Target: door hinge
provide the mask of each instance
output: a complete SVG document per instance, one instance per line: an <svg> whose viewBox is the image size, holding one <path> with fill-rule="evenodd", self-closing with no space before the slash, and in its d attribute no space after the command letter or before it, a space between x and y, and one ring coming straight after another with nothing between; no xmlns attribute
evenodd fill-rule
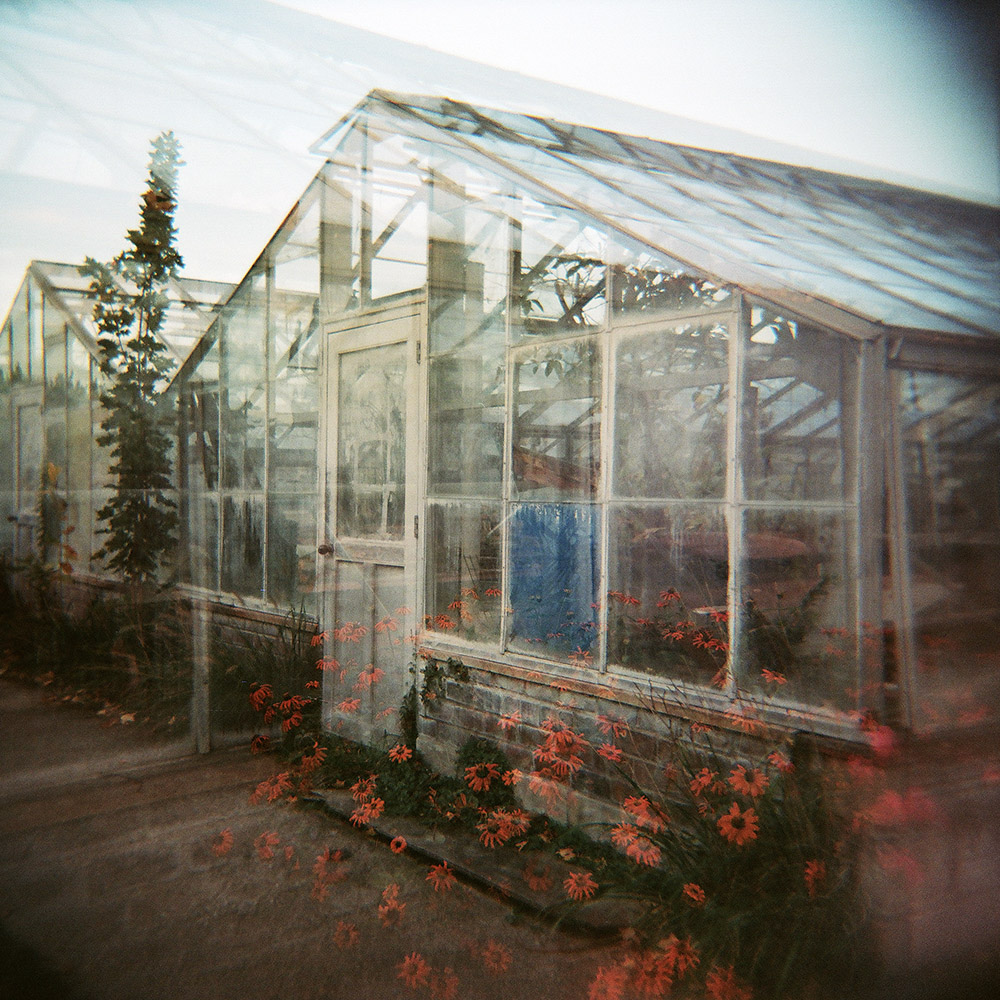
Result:
<svg viewBox="0 0 1000 1000"><path fill-rule="evenodd" d="M422 349L422 343L418 340L416 343L416 362L418 365L421 363Z"/></svg>
<svg viewBox="0 0 1000 1000"><path fill-rule="evenodd" d="M414 538L419 538L419 515L414 515L413 522L413 534Z"/></svg>

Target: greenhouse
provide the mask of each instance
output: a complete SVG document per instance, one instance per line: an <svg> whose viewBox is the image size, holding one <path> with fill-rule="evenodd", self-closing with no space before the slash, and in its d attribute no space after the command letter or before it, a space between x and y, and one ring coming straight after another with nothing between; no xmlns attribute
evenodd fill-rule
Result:
<svg viewBox="0 0 1000 1000"><path fill-rule="evenodd" d="M32 261L0 331L0 406L10 429L0 444L0 484L6 509L0 527L3 554L17 560L36 552L44 562L62 562L82 576L101 571L89 561L101 542L95 536L95 514L107 498L109 454L95 442L101 423L99 396L102 388L97 340L91 321L93 302L85 295L90 281L72 264ZM233 291L233 285L185 278L173 282L167 293L171 302L162 334L174 363L179 365L199 341L221 305Z"/></svg>
<svg viewBox="0 0 1000 1000"><path fill-rule="evenodd" d="M996 720L1000 661L1000 258L998 209L877 182L428 98L374 91L314 146L326 162L221 309L201 282L173 315L179 367L170 390L179 415L175 470L182 526L175 570L192 595L247 616L301 608L324 633L323 724L374 743L394 743L413 662L445 678L420 706L421 740L442 754L506 714L533 728L566 699L642 712L652 701L671 717L746 732L748 723L854 740L862 718L881 718L907 730L939 730ZM4 367L13 431L4 464L14 551L23 552L40 468L56 466L79 527L101 488L92 453L94 355L74 270L35 263L4 327ZM83 577L90 544L74 541Z"/></svg>

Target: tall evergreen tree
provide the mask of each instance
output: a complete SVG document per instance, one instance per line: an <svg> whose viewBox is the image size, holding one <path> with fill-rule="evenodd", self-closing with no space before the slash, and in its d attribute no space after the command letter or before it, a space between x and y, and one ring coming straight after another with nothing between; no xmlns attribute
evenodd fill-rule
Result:
<svg viewBox="0 0 1000 1000"><path fill-rule="evenodd" d="M160 398L174 364L159 336L169 304L166 287L184 262L175 247L174 210L180 146L172 132L165 132L152 141L146 189L141 197L139 227L127 231L127 248L106 264L88 257L80 271L91 278L88 294L94 301L93 318L98 331L100 365L105 387L100 398L106 413L97 442L111 448L112 496L97 514L107 538L97 554L134 591L155 580L162 561L175 545L176 506L167 494L171 486L170 432L171 418Z"/></svg>

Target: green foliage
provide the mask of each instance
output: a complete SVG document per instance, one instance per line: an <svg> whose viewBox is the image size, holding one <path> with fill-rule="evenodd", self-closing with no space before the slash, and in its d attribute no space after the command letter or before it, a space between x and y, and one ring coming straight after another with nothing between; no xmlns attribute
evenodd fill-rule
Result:
<svg viewBox="0 0 1000 1000"><path fill-rule="evenodd" d="M167 492L171 487L170 418L158 401L174 363L159 335L169 303L166 287L183 263L174 245L176 234L173 219L177 173L180 164L179 143L170 131L152 141L147 187L140 202L140 225L127 233L128 248L105 264L88 257L79 271L92 279L87 294L94 301L93 314L101 353L99 366L106 385L100 397L106 413L98 443L111 448L112 497L97 513L107 539L97 555L127 583L138 585L155 580L163 558L173 549L177 517Z"/></svg>
<svg viewBox="0 0 1000 1000"><path fill-rule="evenodd" d="M449 678L463 683L468 682L470 675L467 667L460 659L449 657L443 661L431 658L426 661L423 671L423 683L420 693L420 699L425 705L443 693L445 681Z"/></svg>
<svg viewBox="0 0 1000 1000"><path fill-rule="evenodd" d="M868 915L859 874L860 837L852 831L846 808L820 767L801 760L794 765L739 766L707 742L697 747L677 741L668 770L669 784L645 789L622 771L635 794L624 801L622 821L611 834L622 853L615 857L575 844L579 862L590 866L607 896L627 899L641 908L634 928L651 945L673 934L696 942L704 968L732 966L740 978L754 985L756 996L783 997L804 983L848 985L872 959L865 946ZM732 825L733 809L740 813Z"/></svg>

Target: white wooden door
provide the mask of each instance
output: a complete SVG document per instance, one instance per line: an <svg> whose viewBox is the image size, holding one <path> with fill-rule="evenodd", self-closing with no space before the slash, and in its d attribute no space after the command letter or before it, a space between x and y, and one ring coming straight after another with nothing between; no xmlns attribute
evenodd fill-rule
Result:
<svg viewBox="0 0 1000 1000"><path fill-rule="evenodd" d="M398 709L411 682L410 668L413 645L406 639L416 629L419 448L419 375L417 362L422 322L420 302L371 314L328 329L326 344L325 513L320 544L320 575L324 593L322 626L325 631L323 700L325 725L346 737L379 745L393 745L399 734Z"/></svg>

